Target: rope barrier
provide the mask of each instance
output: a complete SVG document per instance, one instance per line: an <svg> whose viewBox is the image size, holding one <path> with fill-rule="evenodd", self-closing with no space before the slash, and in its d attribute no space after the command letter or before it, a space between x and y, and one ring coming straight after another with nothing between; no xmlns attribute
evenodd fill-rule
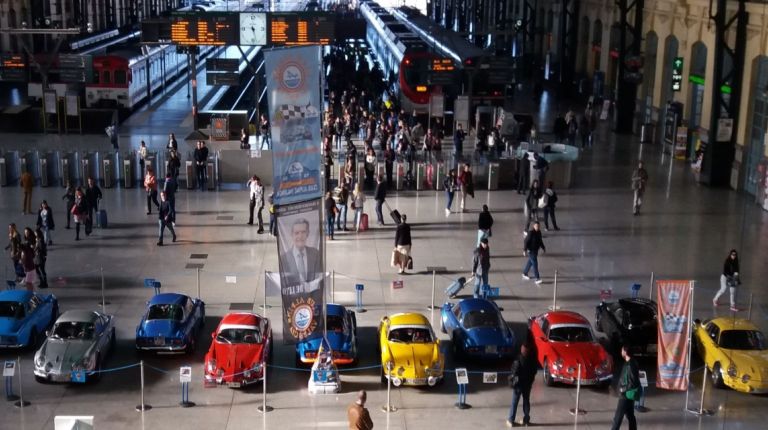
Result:
<svg viewBox="0 0 768 430"><path fill-rule="evenodd" d="M115 368L107 369L103 369L94 371L93 373L100 373L102 374L107 373L124 370L135 367L139 367L140 363L136 363L132 364Z"/></svg>

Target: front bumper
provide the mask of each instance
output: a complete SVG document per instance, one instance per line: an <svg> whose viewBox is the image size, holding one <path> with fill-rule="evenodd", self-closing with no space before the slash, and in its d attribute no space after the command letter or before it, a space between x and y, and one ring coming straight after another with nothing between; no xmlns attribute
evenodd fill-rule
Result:
<svg viewBox="0 0 768 430"><path fill-rule="evenodd" d="M514 357L514 349L510 349L509 351L504 351L496 345L488 345L481 347L480 351L469 351L464 347L464 353L469 357L477 359L499 360L510 359Z"/></svg>
<svg viewBox="0 0 768 430"><path fill-rule="evenodd" d="M47 372L43 369L35 367L34 372L35 376L45 379L50 382L65 383L83 383L72 379L72 372ZM94 375L94 371L85 371L86 379Z"/></svg>
<svg viewBox="0 0 768 430"><path fill-rule="evenodd" d="M136 343L136 349L142 351L147 351L161 353L183 353L187 348L187 342L185 341L180 344L169 343L167 339L169 338L164 339L163 342L157 342L155 338L137 338Z"/></svg>
<svg viewBox="0 0 768 430"><path fill-rule="evenodd" d="M745 383L740 377L734 377L727 375L723 375L723 381L725 385L737 391L752 394L761 394L768 393L768 381L750 380Z"/></svg>
<svg viewBox="0 0 768 430"><path fill-rule="evenodd" d="M582 378L580 381L580 385L596 385L604 383L612 379L613 375L609 373L602 376L596 376L592 378ZM551 373L551 376L554 381L565 384L576 385L578 381L576 375L566 375Z"/></svg>
<svg viewBox="0 0 768 430"><path fill-rule="evenodd" d="M333 357L333 363L338 366L339 365L349 365L354 363L355 359L352 357ZM299 359L303 364L310 365L314 364L316 360L316 357L310 357L300 356Z"/></svg>
<svg viewBox="0 0 768 430"><path fill-rule="evenodd" d="M429 376L415 377L407 375L385 375L386 378L392 381L393 385L398 386L434 386L438 384L443 378L443 374L442 373L438 374L434 374Z"/></svg>
<svg viewBox="0 0 768 430"><path fill-rule="evenodd" d="M217 376L206 373L204 377L204 381L206 385L223 385L232 388L238 388L257 383L263 380L263 372L252 372L256 375L251 375L247 376L245 375L217 377Z"/></svg>

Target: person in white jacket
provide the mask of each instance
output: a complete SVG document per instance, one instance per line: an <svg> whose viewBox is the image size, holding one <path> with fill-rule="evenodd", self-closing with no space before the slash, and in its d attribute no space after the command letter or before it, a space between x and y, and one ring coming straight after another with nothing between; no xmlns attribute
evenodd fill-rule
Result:
<svg viewBox="0 0 768 430"><path fill-rule="evenodd" d="M354 205L355 215L355 229L358 233L360 229L360 225L364 212L364 204L366 199L363 191L359 182L355 184L353 195L353 199L352 204Z"/></svg>

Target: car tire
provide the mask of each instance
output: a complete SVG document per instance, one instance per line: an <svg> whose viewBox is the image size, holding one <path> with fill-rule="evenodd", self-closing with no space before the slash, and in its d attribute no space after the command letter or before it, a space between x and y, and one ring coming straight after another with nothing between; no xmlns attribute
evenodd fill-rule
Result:
<svg viewBox="0 0 768 430"><path fill-rule="evenodd" d="M35 375L35 381L38 383L43 384L47 384L48 382L48 380L44 377L40 377L42 376Z"/></svg>
<svg viewBox="0 0 768 430"><path fill-rule="evenodd" d="M717 388L725 388L726 386L723 380L721 366L719 362L716 362L713 367L711 374L711 378L713 386Z"/></svg>
<svg viewBox="0 0 768 430"><path fill-rule="evenodd" d="M555 385L549 369L550 369L548 359L544 359L543 369L544 381L545 385L550 387Z"/></svg>

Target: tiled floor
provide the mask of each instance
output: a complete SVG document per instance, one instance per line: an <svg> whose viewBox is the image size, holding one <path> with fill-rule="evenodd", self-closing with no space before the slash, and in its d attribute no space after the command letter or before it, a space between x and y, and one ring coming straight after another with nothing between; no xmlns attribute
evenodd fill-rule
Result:
<svg viewBox="0 0 768 430"><path fill-rule="evenodd" d="M345 428L345 409L357 390L366 388L376 428L413 429L503 428L512 392L503 384L483 384L480 375L471 375L468 400L473 409L455 410L456 386L453 375L435 389L394 388L391 401L399 410L388 416L379 409L386 401L386 388L380 384L377 369L345 373L341 395L311 396L306 392L308 373L274 367L268 375L268 403L275 410L263 415L255 408L262 403L261 385L247 390L205 389L201 381L203 355L210 342L207 335L228 310L252 308L272 319L276 326L275 365L293 367L293 347L281 344L279 297L267 297L270 308L263 312L264 272L277 270L276 242L247 224L247 192L179 192L178 243L156 247L156 218L145 215L143 194L140 190L104 189L110 226L76 244L73 230L65 230L60 188L36 188L33 201L52 201L57 227L49 254L50 291L59 297L62 309L97 309L101 300L100 268L104 269L107 311L117 316L118 347L106 365L113 368L138 362L133 346L134 330L151 289L143 288L144 277L160 279L164 290L197 295L195 264L202 264L200 290L208 315L197 353L190 357L147 357L145 400L155 408L141 415L133 409L140 401L139 368L108 373L98 384L86 386L40 385L31 377L32 352L20 352L24 397L33 403L22 411L5 402L0 405L0 429L52 429L55 415L95 415L97 429L157 429L172 426L199 429L256 429ZM660 156L658 146L641 146L632 139L616 137L603 128L595 148L584 153L575 172L575 187L559 191L558 220L562 230L544 234L548 252L540 259L544 284L522 281L522 198L512 191L478 192L467 213L444 216L444 195L434 192L404 192L390 198L390 205L407 214L413 226L415 273L399 277L388 264L395 234L391 224L362 234L338 233L337 240L327 244L327 268L336 272L334 301L353 307L355 283L363 283L365 312L357 315L362 356L359 366L376 366L375 329L382 315L404 311L425 312L437 328L439 312L429 313L431 278L426 266L446 266L451 273L437 277L437 303L446 301L442 291L454 277L469 274L479 206L488 204L496 220L493 231L491 285L501 287L500 305L519 338L523 336L527 318L545 311L552 301L555 270L558 275L558 304L593 318L600 290L612 288L615 296L628 295L631 283L642 283L641 295L647 295L650 277L696 280L695 317L704 319L713 315L711 301L726 252L733 247L740 250L744 284L739 291L739 303L745 308L753 294L752 320L766 328L768 296L763 287L768 276L764 244L768 242L767 214L739 193L696 185L687 166ZM637 415L641 428L671 429L676 428L762 428L764 397L713 389L708 383L704 403L717 414L701 419L684 411L685 394L651 389L646 404L652 411ZM551 428L572 428L576 390L571 387L545 388L540 377L533 388L532 421ZM577 419L579 428L608 428L616 402L615 391L589 388L580 392L581 407L588 412ZM630 169L640 157L645 160L651 177L642 216L631 216ZM35 217L20 214L21 192L16 188L0 188L0 224L34 225ZM194 366L190 397L198 407L180 409L179 365ZM690 404L693 408L700 399L701 373L693 375ZM476 363L471 370L504 370L495 363ZM404 289L391 289L392 280L403 279ZM14 359L17 353L0 351L0 359ZM456 367L449 352L446 368ZM641 365L654 374L652 361ZM66 143L78 146L77 138Z"/></svg>

